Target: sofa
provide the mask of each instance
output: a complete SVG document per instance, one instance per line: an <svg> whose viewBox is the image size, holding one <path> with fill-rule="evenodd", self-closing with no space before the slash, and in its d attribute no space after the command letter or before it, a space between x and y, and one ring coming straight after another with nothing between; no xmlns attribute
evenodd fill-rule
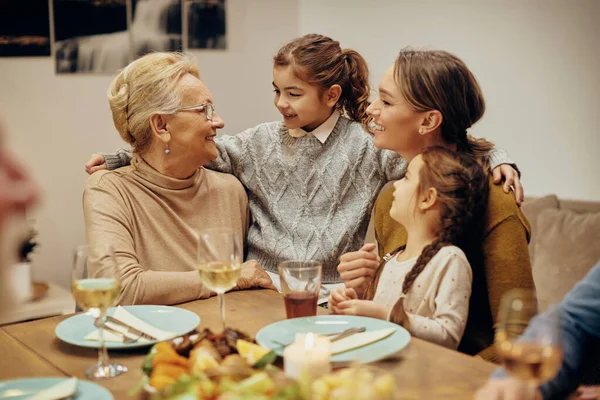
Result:
<svg viewBox="0 0 600 400"><path fill-rule="evenodd" d="M526 199L522 208L532 227L532 236L530 244L530 254L532 261L532 270L540 311L544 311L549 305L559 303L565 295L600 259L600 202L591 202L559 199L554 194L542 197ZM600 339L588 341L586 354L582 368L581 385L600 385Z"/></svg>
<svg viewBox="0 0 600 400"><path fill-rule="evenodd" d="M554 194L541 197L526 199L522 206L522 210L530 222L532 230L532 235L529 247L532 264L532 270L540 311L546 310L549 305L559 303L568 291L580 280L585 277L588 272L600 259L600 202L593 202L559 199Z"/></svg>

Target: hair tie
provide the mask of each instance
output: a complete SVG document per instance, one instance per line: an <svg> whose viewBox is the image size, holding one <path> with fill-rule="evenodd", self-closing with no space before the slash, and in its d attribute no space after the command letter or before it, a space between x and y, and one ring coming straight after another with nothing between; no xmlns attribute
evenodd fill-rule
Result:
<svg viewBox="0 0 600 400"><path fill-rule="evenodd" d="M344 50L343 49L341 55L342 57L344 62L348 62L349 60L349 53Z"/></svg>

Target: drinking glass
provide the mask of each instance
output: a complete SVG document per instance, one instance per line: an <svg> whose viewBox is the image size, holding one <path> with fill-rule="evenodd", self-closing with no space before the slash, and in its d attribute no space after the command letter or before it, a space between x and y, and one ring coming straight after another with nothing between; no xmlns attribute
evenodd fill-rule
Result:
<svg viewBox="0 0 600 400"><path fill-rule="evenodd" d="M198 235L197 260L200 277L204 285L209 289L217 293L221 316L221 320L224 331L226 327L225 318L224 293L234 287L241 275L242 263L242 250L241 235L232 229L228 228L219 228L200 231Z"/></svg>
<svg viewBox="0 0 600 400"><path fill-rule="evenodd" d="M120 294L121 288L120 278L117 269L114 251L111 245L85 245L75 248L72 273L72 293L78 306L94 318L94 324L99 332L99 350L97 363L86 370L86 376L91 379L98 379L114 377L127 371L126 367L118 363L110 362L104 340L104 326L107 310L115 304ZM93 276L88 276L90 271L94 271Z"/></svg>
<svg viewBox="0 0 600 400"><path fill-rule="evenodd" d="M322 277L322 263L315 261L285 261L278 266L282 291L286 310L286 315L288 319L293 318L311 316L316 316L317 302L320 290Z"/></svg>
<svg viewBox="0 0 600 400"><path fill-rule="evenodd" d="M560 343L559 312L551 312L544 315L544 323L536 325L536 329L528 333L527 338L520 337L531 320L537 313L537 300L534 292L529 290L515 289L504 294L501 301L496 328L495 339L497 349L506 370L509 374L527 384L529 398L534 398L537 387L555 376L558 372L562 363L563 352Z"/></svg>

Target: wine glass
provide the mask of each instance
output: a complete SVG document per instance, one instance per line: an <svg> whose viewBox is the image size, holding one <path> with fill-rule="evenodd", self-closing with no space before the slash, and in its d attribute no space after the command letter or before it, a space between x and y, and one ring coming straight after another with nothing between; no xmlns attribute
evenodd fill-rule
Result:
<svg viewBox="0 0 600 400"><path fill-rule="evenodd" d="M554 377L558 372L562 363L563 354L560 342L559 317L558 310L550 311L543 316L543 323L528 331L526 336L521 336L538 310L535 292L530 290L515 289L505 293L502 298L496 326L495 340L497 349L507 372L514 377L526 383L529 391L529 398L533 399L538 386Z"/></svg>
<svg viewBox="0 0 600 400"><path fill-rule="evenodd" d="M224 293L234 287L241 275L242 263L242 251L241 238L240 233L229 228L218 228L203 230L198 233L197 260L199 273L202 282L209 289L217 293L221 316L221 320L224 331L226 327L225 318Z"/></svg>
<svg viewBox="0 0 600 400"><path fill-rule="evenodd" d="M75 249L72 274L72 293L78 306L94 318L94 325L98 328L100 344L98 362L86 370L86 376L91 379L98 379L118 376L127 371L126 367L117 363L110 363L104 340L104 326L107 310L115 304L120 294L121 288L120 280L116 265L114 250L111 245L83 245Z"/></svg>

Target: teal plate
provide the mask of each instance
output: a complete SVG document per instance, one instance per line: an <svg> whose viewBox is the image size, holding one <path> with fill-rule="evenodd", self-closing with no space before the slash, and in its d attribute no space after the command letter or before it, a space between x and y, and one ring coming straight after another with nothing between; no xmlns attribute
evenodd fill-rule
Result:
<svg viewBox="0 0 600 400"><path fill-rule="evenodd" d="M24 400L29 398L40 391L48 388L70 378L33 378L31 379L23 379L4 381L0 381L0 400L4 399L17 400ZM74 400L112 400L114 399L110 392L103 387L88 381L78 380L75 395L71 398Z"/></svg>
<svg viewBox="0 0 600 400"><path fill-rule="evenodd" d="M367 331L378 330L388 328L393 328L397 331L386 338L362 347L332 356L331 362L359 361L365 363L371 362L385 358L403 349L410 341L410 334L405 328L387 321L372 318L355 316L327 315L329 316L322 316L287 319L269 325L261 329L256 336L256 341L261 345L271 349L279 355L283 355L283 347L273 341L287 344L294 341L296 333L306 333L311 332L319 334L326 334L338 332L354 327L365 327Z"/></svg>
<svg viewBox="0 0 600 400"><path fill-rule="evenodd" d="M162 330L170 332L174 332L177 336L185 334L193 330L200 324L200 320L199 316L192 312L181 308L166 306L144 305L138 305L136 306L123 306L127 311L138 318ZM83 347L95 348L99 348L99 342L95 341L83 340L87 335L96 329L93 323L93 318L89 315L84 313L73 316L63 321L56 327L55 332L56 336L61 340L70 344ZM130 349L151 346L159 341L148 341L150 342L137 343L137 342L126 344L118 342L106 342L107 349ZM110 308L107 315L112 315L117 308Z"/></svg>

